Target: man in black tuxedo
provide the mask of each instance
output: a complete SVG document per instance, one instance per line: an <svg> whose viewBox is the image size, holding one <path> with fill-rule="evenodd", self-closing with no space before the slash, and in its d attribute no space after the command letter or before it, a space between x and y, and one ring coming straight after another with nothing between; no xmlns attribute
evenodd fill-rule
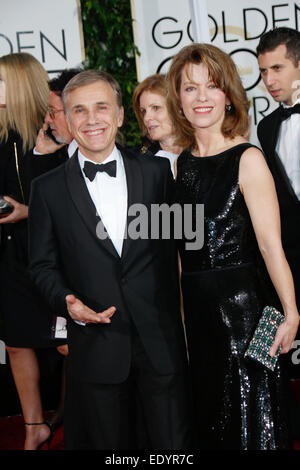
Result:
<svg viewBox="0 0 300 470"><path fill-rule="evenodd" d="M300 220L300 103L300 33L293 29L282 27L270 31L261 36L257 49L258 61L262 78L269 93L280 106L267 116L262 119L258 125L258 137L275 182L280 208L282 240L284 250L293 275L297 304L300 309L300 240L299 236ZM299 427L300 409L292 390L287 390L290 425L294 439L299 439L300 431ZM299 378L299 366L292 363L293 348L284 358L287 374L292 378ZM296 338L299 339L299 330Z"/></svg>
<svg viewBox="0 0 300 470"><path fill-rule="evenodd" d="M149 447L159 449L185 449L189 444L189 426L186 381L186 353L183 328L179 306L177 262L175 248L171 240L136 238L125 236L135 218L127 212L137 203L150 210L151 204L170 203L173 181L168 160L138 156L115 145L116 134L123 121L123 110L119 85L110 75L99 71L85 71L75 76L64 89L63 100L70 131L78 145L78 151L66 163L34 181L29 212L29 223L31 271L36 284L55 310L68 318L68 342L69 350L64 432L66 449L123 449L135 447L133 425L132 402L138 394L149 439ZM151 219L148 227L151 234Z"/></svg>
<svg viewBox="0 0 300 470"><path fill-rule="evenodd" d="M258 126L258 138L261 145L274 178L277 190L281 214L282 240L287 259L292 270L295 286L298 308L300 308L300 240L299 236L300 220L300 91L300 33L293 29L282 27L269 31L261 37L257 48L258 62L262 78L269 93L280 106L270 114L262 119Z"/></svg>

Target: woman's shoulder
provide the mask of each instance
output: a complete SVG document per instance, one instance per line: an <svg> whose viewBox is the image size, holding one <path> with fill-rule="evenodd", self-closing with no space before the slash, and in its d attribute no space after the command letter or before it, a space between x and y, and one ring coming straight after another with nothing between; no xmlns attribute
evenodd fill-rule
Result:
<svg viewBox="0 0 300 470"><path fill-rule="evenodd" d="M153 142L148 144L143 145L140 149L140 152L144 155L151 156L155 156L158 151L161 150L160 144L157 142Z"/></svg>
<svg viewBox="0 0 300 470"><path fill-rule="evenodd" d="M264 154L260 148L253 144L249 144L244 150L241 154L241 161L242 161L249 165L255 165L257 161L258 162L262 162L261 161L265 162Z"/></svg>
<svg viewBox="0 0 300 470"><path fill-rule="evenodd" d="M22 142L21 136L15 131L11 130L10 130L6 133L8 134L0 133L2 134L2 138L0 140L0 145L3 146L7 145L15 141L16 142Z"/></svg>
<svg viewBox="0 0 300 470"><path fill-rule="evenodd" d="M19 134L13 131L9 131L7 137L3 136L3 137L0 141L0 147L1 161L2 163L7 160L11 156L9 155L13 154L17 149L18 155L21 151L23 155L23 142Z"/></svg>
<svg viewBox="0 0 300 470"><path fill-rule="evenodd" d="M251 158L262 158L263 154L260 148L250 142L242 137L240 137L233 140L230 144L225 152L234 156L238 161L247 159Z"/></svg>
<svg viewBox="0 0 300 470"><path fill-rule="evenodd" d="M241 155L239 169L239 173L241 180L249 181L250 180L257 180L269 178L271 177L271 173L263 153L257 146L253 145L245 150Z"/></svg>

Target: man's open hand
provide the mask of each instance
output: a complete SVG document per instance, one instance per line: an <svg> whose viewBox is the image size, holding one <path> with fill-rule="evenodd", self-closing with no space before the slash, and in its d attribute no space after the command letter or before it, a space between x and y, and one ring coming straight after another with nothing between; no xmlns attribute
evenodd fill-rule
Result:
<svg viewBox="0 0 300 470"><path fill-rule="evenodd" d="M91 309L84 304L77 298L72 294L66 296L67 309L72 319L79 322L86 323L94 323L92 324L102 323L106 324L111 322L111 318L117 308L113 306L107 309L102 312L96 312Z"/></svg>

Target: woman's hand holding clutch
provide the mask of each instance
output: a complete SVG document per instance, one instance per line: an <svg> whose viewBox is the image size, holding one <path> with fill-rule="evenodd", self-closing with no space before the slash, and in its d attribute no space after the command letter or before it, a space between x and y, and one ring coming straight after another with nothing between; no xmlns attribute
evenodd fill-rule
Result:
<svg viewBox="0 0 300 470"><path fill-rule="evenodd" d="M10 203L13 207L13 211L8 214L7 216L0 218L0 224L13 223L19 222L20 220L27 219L28 217L28 206L24 205L25 204L20 203L12 198L4 195L4 199Z"/></svg>

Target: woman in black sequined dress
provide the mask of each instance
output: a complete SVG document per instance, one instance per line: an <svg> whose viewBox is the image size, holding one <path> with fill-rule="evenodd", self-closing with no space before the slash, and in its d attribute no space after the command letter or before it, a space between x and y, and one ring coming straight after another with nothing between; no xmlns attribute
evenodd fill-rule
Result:
<svg viewBox="0 0 300 470"><path fill-rule="evenodd" d="M204 204L204 246L197 250L187 249L184 238L180 243L179 249L181 258L183 302L195 408L196 446L203 449L281 449L290 447L284 407L285 382L282 376L280 360L274 373L268 372L259 365L244 359L244 354L256 327L264 306L269 303L259 267L262 258L279 298L286 318L278 330L270 354L274 354L280 344L284 354L291 348L299 323L299 315L296 307L292 276L281 246L279 211L273 180L261 152L242 137L248 129L248 101L234 64L229 56L212 45L194 44L185 48L176 55L169 70L169 110L174 119L179 142L186 149L177 159L177 201L181 204Z"/></svg>

